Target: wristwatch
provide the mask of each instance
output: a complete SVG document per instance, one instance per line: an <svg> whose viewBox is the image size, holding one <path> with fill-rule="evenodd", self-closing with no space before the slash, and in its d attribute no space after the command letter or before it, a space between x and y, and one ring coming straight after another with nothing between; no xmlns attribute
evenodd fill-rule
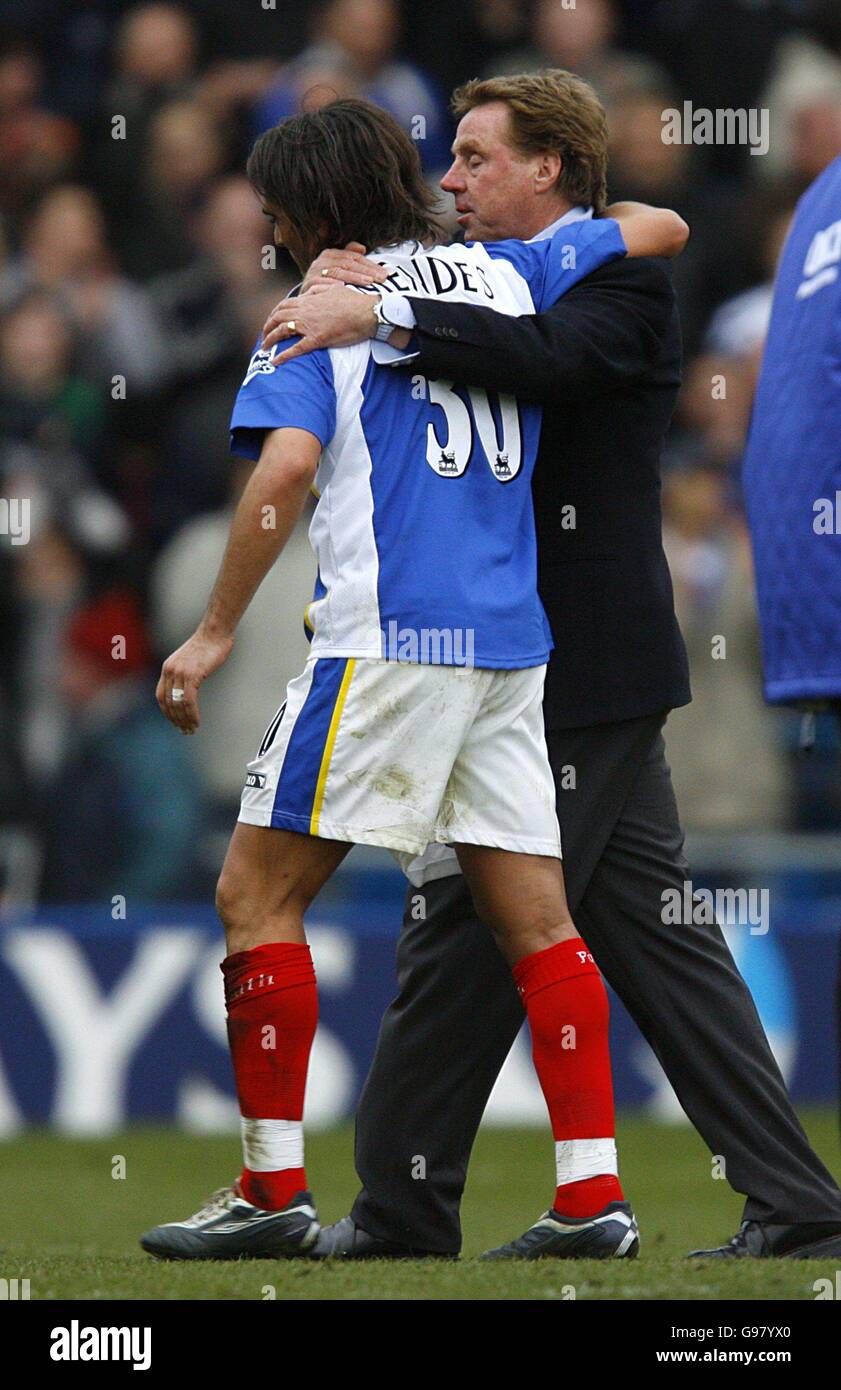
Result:
<svg viewBox="0 0 841 1390"><path fill-rule="evenodd" d="M389 322L385 314L384 305L384 296L379 296L374 303L373 308L374 315L377 322L377 327L374 336L375 340L381 342L386 342L392 333L399 325Z"/></svg>

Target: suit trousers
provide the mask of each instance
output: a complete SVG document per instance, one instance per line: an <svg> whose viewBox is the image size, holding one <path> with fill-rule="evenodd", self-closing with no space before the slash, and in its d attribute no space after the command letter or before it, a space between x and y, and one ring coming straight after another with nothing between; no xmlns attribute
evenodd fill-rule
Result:
<svg viewBox="0 0 841 1390"><path fill-rule="evenodd" d="M729 1184L746 1197L745 1218L780 1224L841 1219L841 1191L810 1146L791 1104L752 1000L717 924L672 923L662 907L667 889L683 893L689 873L662 732L665 715L546 733L556 786L568 900L575 923L607 979L656 1053L685 1111L713 1154L724 1156ZM495 1079L525 1018L509 969L476 912L461 874L409 890L397 955L398 993L383 1018L374 1059L357 1110L355 1162L363 1186L351 1215L370 1234L432 1252L458 1253L461 1242L459 1211L473 1141ZM425 1158L425 1178L417 1179L417 1156ZM418 895L426 912L418 921Z"/></svg>

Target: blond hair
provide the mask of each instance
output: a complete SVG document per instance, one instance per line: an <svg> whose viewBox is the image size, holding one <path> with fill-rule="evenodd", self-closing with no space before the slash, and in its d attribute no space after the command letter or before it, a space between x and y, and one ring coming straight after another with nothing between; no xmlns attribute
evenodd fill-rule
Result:
<svg viewBox="0 0 841 1390"><path fill-rule="evenodd" d="M510 112L513 143L523 154L556 153L563 159L557 188L573 206L592 206L597 216L604 212L607 200L607 124L605 110L591 85L573 73L557 68L538 73L474 79L459 87L453 94L452 109L458 119L476 107L498 101L506 103Z"/></svg>

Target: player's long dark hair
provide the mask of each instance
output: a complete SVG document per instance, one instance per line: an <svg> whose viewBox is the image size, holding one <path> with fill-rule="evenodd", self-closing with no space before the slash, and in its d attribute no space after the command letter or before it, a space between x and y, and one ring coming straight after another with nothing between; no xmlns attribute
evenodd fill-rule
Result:
<svg viewBox="0 0 841 1390"><path fill-rule="evenodd" d="M370 249L412 239L424 242L441 238L433 216L437 198L424 180L416 146L389 113L363 100L345 99L287 119L258 137L247 163L247 177L265 202L281 210L289 218L313 259L325 247L341 247L350 241L358 241Z"/></svg>

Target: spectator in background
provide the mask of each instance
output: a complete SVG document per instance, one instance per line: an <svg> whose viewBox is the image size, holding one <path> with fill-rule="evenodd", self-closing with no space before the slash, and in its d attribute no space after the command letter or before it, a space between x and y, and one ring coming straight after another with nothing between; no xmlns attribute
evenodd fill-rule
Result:
<svg viewBox="0 0 841 1390"><path fill-rule="evenodd" d="M793 143L791 167L792 177L798 192L805 191L818 176L841 152L841 84L834 96L806 104L796 111L793 124Z"/></svg>
<svg viewBox="0 0 841 1390"><path fill-rule="evenodd" d="M115 46L116 74L107 92L108 109L147 120L161 105L178 98L197 99L219 119L228 118L240 104L252 104L269 84L276 69L275 53L287 48L296 24L290 24L290 7L296 0L283 0L282 13L258 8L255 14L238 13L232 25L230 4L222 0L226 14L211 15L209 0L187 0L182 5L157 1L132 8L120 26ZM202 53L209 51L212 60L207 67L200 63ZM303 10L307 0L298 0L298 9Z"/></svg>
<svg viewBox="0 0 841 1390"><path fill-rule="evenodd" d="M199 210L214 180L226 167L226 145L219 125L211 113L195 100L180 98L164 104L148 120L140 149L133 158L122 141L114 141L117 162L133 166L120 203L111 192L109 202L113 234L121 263L130 269L132 276L144 281L169 271L185 267L193 259L189 221Z"/></svg>
<svg viewBox="0 0 841 1390"><path fill-rule="evenodd" d="M238 628L236 644L228 662L202 690L202 739L182 741L193 756L202 787L218 813L220 825L229 825L231 811L238 811L247 762L255 756L254 733L266 719L266 691L285 689L285 684L305 663L309 652L302 615L313 594L314 563L307 536L309 512L299 522L281 556L256 593ZM224 509L197 517L179 530L159 554L152 573L150 594L152 627L157 648L174 651L193 631L206 605L209 580L217 571L227 542L233 512L253 466L245 460L235 460L230 477L230 499Z"/></svg>
<svg viewBox="0 0 841 1390"><path fill-rule="evenodd" d="M742 458L762 342L748 332L733 339L727 350L696 356L689 365L679 405L678 420L680 432L675 432L670 449L672 459L718 469L732 480Z"/></svg>
<svg viewBox="0 0 841 1390"><path fill-rule="evenodd" d="M199 823L198 790L182 741L159 720L148 677L152 657L139 607L132 591L114 591L81 608L69 623L60 684L73 714L72 732L64 758L46 795L42 817L44 855L41 900L108 904L114 895L124 895L131 905L191 895L191 867Z"/></svg>
<svg viewBox="0 0 841 1390"><path fill-rule="evenodd" d="M223 506L230 489L229 425L231 406L261 327L280 292L291 287L300 276L271 270L274 254L268 225L252 188L241 175L222 178L213 185L202 208L188 223L192 261L188 268L155 281L152 287L159 315L165 326L172 387L160 410L160 465L151 498L156 540L163 540L194 516Z"/></svg>
<svg viewBox="0 0 841 1390"><path fill-rule="evenodd" d="M589 80L606 105L627 88L664 81L665 74L651 59L617 49L614 45L618 24L618 8L614 0L578 0L573 9L563 0L536 0L531 31L531 44L493 61L493 72L512 73L554 67L572 71Z"/></svg>
<svg viewBox="0 0 841 1390"><path fill-rule="evenodd" d="M179 99L162 107L149 122L147 141L143 151L136 212L129 223L122 228L120 246L123 263L131 267L132 274L143 280L188 265L193 257L190 221L200 210L214 180L225 167L225 144L219 126L210 114L198 103Z"/></svg>
<svg viewBox="0 0 841 1390"><path fill-rule="evenodd" d="M45 89L48 93L50 110L68 116L78 127L85 143L95 131L103 88L108 79L112 34L122 15L127 0L28 0L0 0L0 28L10 25L38 50L43 65Z"/></svg>
<svg viewBox="0 0 841 1390"><path fill-rule="evenodd" d="M44 487L34 486L31 473L23 488L25 473L8 471L3 478L4 491L30 498L32 535L28 544L12 555L14 566L8 577L17 612L15 680L11 692L17 712L17 742L21 767L21 788L32 794L40 794L58 767L67 738L67 710L59 690L60 652L67 621L81 600L86 576L82 555L65 528L58 525Z"/></svg>
<svg viewBox="0 0 841 1390"><path fill-rule="evenodd" d="M761 98L782 37L794 27L803 24L806 12L814 0L652 0L638 0L638 7L649 10L646 23L639 27L631 16L625 30L637 40L667 68L682 99L690 100L696 110L753 109L766 105ZM737 185L758 176L766 158L751 157L746 144L723 142L705 149L705 177L714 181L727 180Z"/></svg>
<svg viewBox="0 0 841 1390"><path fill-rule="evenodd" d="M775 269L790 223L792 208L782 199L762 212L755 203L753 223L758 241L757 267L763 278L761 282L722 303L712 315L704 336L701 352L688 364L677 424L690 434L678 435L675 453L702 458L703 463L729 472L732 478L742 459L763 346L770 318Z"/></svg>
<svg viewBox="0 0 841 1390"><path fill-rule="evenodd" d="M198 69L199 36L193 19L183 7L168 3L149 3L130 9L118 30L114 51L115 72L107 97L109 108L127 116L146 116L152 110L177 95L186 95Z"/></svg>
<svg viewBox="0 0 841 1390"><path fill-rule="evenodd" d="M11 35L0 38L0 211L7 216L16 216L27 204L32 196L55 179L67 176L77 160L80 150L79 134L74 124L65 117L49 111L41 104L42 64L38 53L24 37Z"/></svg>
<svg viewBox="0 0 841 1390"><path fill-rule="evenodd" d="M93 165L98 188L109 213L112 232L121 262L140 280L187 263L188 255L183 218L195 207L215 174L224 166L224 147L217 113L199 101L198 30L188 11L172 4L154 3L130 9L118 30L115 45L115 75L104 94L102 117L103 135ZM125 124L114 130L114 117L122 117Z"/></svg>
<svg viewBox="0 0 841 1390"><path fill-rule="evenodd" d="M764 343L770 320L776 270L794 210L787 189L780 189L763 211L753 204L752 232L757 249L756 259L759 282L723 303L713 313L705 335L704 350L711 354L721 354L729 358L756 358Z"/></svg>
<svg viewBox="0 0 841 1390"><path fill-rule="evenodd" d="M97 591L127 580L135 563L129 521L116 503L94 486L80 456L43 445L7 444L1 457L3 495L28 499L30 540L24 546L8 546L8 594L13 597L16 616L14 676L7 688L17 707L17 733L22 763L22 786L39 795L58 767L67 735L68 711L60 692L64 636L68 620L87 591Z"/></svg>
<svg viewBox="0 0 841 1390"><path fill-rule="evenodd" d="M106 238L104 220L96 197L87 189L74 185L57 185L44 194L24 230L20 254L11 260L0 277L0 306L13 301L25 291L36 288L57 293L78 334L77 370L93 383L109 390L115 372L124 376L128 390L150 390L162 379L166 364L166 344L146 292L118 272Z"/></svg>
<svg viewBox="0 0 841 1390"><path fill-rule="evenodd" d="M176 98L194 98L212 109L217 118L227 117L239 103L255 100L267 86L276 68L271 56L283 27L281 16L262 11L260 55L233 59L217 54L206 70L200 64L207 15L205 3L177 4L154 2L131 9L120 26L115 46L116 75L106 97L111 110L147 120L160 106ZM230 6L226 17L228 49L235 45L241 15L232 26Z"/></svg>
<svg viewBox="0 0 841 1390"><path fill-rule="evenodd" d="M684 253L673 264L673 276L681 314L681 324L686 352L696 351L708 316L714 304L740 288L741 259L734 224L734 201L731 193L726 195L704 181L696 146L663 142L663 111L681 104L671 87L627 87L608 104L612 198L637 200L674 208L692 227L692 236Z"/></svg>
<svg viewBox="0 0 841 1390"><path fill-rule="evenodd" d="M774 720L762 704L758 681L760 668L759 639L749 542L745 524L728 503L725 474L712 466L677 469L667 475L664 488L664 546L672 575L676 612L689 654L693 694L692 705L672 712L665 732L667 751L685 829L727 832L746 828L777 829L786 822L789 810L785 758Z"/></svg>
<svg viewBox="0 0 841 1390"><path fill-rule="evenodd" d="M431 179L448 166L451 129L445 98L436 81L413 65L395 58L400 26L400 10L394 0L320 0L314 7L313 43L297 58L283 68L255 110L255 133L259 133L302 109L308 92L317 103L353 96L367 99L389 111L417 142L424 168Z"/></svg>
<svg viewBox="0 0 841 1390"><path fill-rule="evenodd" d="M277 254L260 203L248 181L240 174L223 177L213 184L201 209L188 226L195 257L187 268L156 279L151 286L157 313L164 322L170 371L177 380L198 380L233 360L240 378L244 352L252 350L257 331L264 320L267 300L271 306L286 287L291 289L299 277L297 270L280 279L270 269Z"/></svg>
<svg viewBox="0 0 841 1390"><path fill-rule="evenodd" d="M800 191L804 190L841 150L841 6L837 0L817 0L809 32L797 32L785 36L779 44L772 73L761 98L761 105L772 112L773 136L767 156L758 162L757 175L767 179L789 177L796 170Z"/></svg>
<svg viewBox="0 0 841 1390"><path fill-rule="evenodd" d="M35 446L46 455L80 455L89 467L95 468L100 454L104 424L104 404L101 391L76 372L73 363L74 342L72 326L58 299L42 289L29 290L0 320L0 433L8 439Z"/></svg>

